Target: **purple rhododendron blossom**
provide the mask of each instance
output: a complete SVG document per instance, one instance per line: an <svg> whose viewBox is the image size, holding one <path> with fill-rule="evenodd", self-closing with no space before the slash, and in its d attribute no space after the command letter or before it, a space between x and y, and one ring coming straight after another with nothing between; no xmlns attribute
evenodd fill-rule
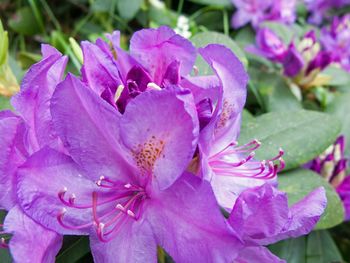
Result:
<svg viewBox="0 0 350 263"><path fill-rule="evenodd" d="M350 176L346 174L347 170L347 164L348 160L344 157L345 147L345 136L341 136L337 138L336 142L327 149L324 154L321 155L306 165L306 167L314 171L319 174L329 182L336 190L342 200L345 212L345 220L350 220Z"/></svg>
<svg viewBox="0 0 350 263"><path fill-rule="evenodd" d="M344 69L350 72L350 45L349 47L350 39L350 15L346 15L340 18L336 17L334 18L331 25L327 27L322 28L321 33L321 38L320 36L321 43L326 51L330 52L335 62L339 63Z"/></svg>
<svg viewBox="0 0 350 263"><path fill-rule="evenodd" d="M243 26L249 23L251 23L253 27L258 28L260 24L266 21L276 21L281 23L290 24L294 22L296 18L296 0L276 0L278 1L270 0L263 1L253 0L232 0L232 2L237 9L232 18L231 24L234 28L238 28Z"/></svg>
<svg viewBox="0 0 350 263"><path fill-rule="evenodd" d="M310 232L323 212L326 201L323 188L317 189L289 209L286 195L276 190L277 174L283 167L282 150L271 160L259 161L254 158L254 152L261 144L256 138L239 147L236 142L239 136L242 112L246 99L248 76L242 64L230 49L216 43L197 50L190 41L178 35L170 28L163 26L156 29L145 29L137 32L131 37L129 53L119 47L120 32L108 35L109 42L98 39L96 43L82 42L84 60L81 79L69 73L62 81L67 59L50 46L42 46L43 59L32 67L24 78L20 92L12 100L15 111L0 111L1 150L0 155L0 205L9 211L4 223L4 231L13 234L9 246L15 262L53 262L62 242L62 235L89 235L91 249L95 262L157 262L157 246L161 247L177 262L281 262L263 246L282 239L301 235ZM266 56L284 57L285 46L275 38L262 43ZM191 75L197 55L201 55L211 68L214 75ZM220 208L231 212L227 221ZM262 222L258 225L251 223L253 219Z"/></svg>

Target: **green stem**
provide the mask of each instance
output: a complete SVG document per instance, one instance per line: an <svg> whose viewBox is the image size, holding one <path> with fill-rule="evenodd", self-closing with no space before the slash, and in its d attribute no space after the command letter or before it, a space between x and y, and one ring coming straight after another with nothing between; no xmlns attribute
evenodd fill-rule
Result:
<svg viewBox="0 0 350 263"><path fill-rule="evenodd" d="M45 0L41 0L41 4L42 4L44 8L54 25L56 29L57 30L62 32L61 27L59 22L52 11L50 7Z"/></svg>
<svg viewBox="0 0 350 263"><path fill-rule="evenodd" d="M229 22L227 10L224 9L223 12L223 25L224 33L225 35L229 35Z"/></svg>
<svg viewBox="0 0 350 263"><path fill-rule="evenodd" d="M179 2L177 12L178 17L181 13L183 8L184 0L179 0Z"/></svg>
<svg viewBox="0 0 350 263"><path fill-rule="evenodd" d="M46 32L43 19L41 15L41 13L37 5L36 0L28 0L30 6L34 14L35 19L36 19L39 26L42 32L46 37L48 36Z"/></svg>

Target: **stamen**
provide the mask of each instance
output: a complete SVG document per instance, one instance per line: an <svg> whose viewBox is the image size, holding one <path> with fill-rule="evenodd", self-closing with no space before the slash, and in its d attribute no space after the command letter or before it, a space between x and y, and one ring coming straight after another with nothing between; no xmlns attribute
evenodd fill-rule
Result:
<svg viewBox="0 0 350 263"><path fill-rule="evenodd" d="M127 210L127 213L130 217L135 218L136 217L134 213L135 212L130 211L132 210Z"/></svg>
<svg viewBox="0 0 350 263"><path fill-rule="evenodd" d="M125 87L125 86L121 84L121 85L118 86L114 97L114 101L117 102L119 99Z"/></svg>
<svg viewBox="0 0 350 263"><path fill-rule="evenodd" d="M151 82L147 84L147 88L151 90L159 90L160 92L161 88L162 87L160 87L155 83Z"/></svg>

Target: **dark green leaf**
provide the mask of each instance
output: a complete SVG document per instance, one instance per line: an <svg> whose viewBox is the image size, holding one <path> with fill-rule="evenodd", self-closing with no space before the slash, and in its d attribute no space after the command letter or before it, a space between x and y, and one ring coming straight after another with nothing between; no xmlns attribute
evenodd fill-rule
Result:
<svg viewBox="0 0 350 263"><path fill-rule="evenodd" d="M17 10L16 14L10 19L8 23L10 28L16 32L25 35L33 35L40 32L40 28L32 11L29 7L24 7L22 8Z"/></svg>
<svg viewBox="0 0 350 263"><path fill-rule="evenodd" d="M269 247L270 251L274 254L282 259L286 260L289 263L306 263L306 238L307 237L303 236L302 237L291 239L284 240L270 246Z"/></svg>
<svg viewBox="0 0 350 263"><path fill-rule="evenodd" d="M350 155L350 114L349 116L350 110L350 92L343 94L337 94L331 104L327 107L326 111L334 116L335 116L341 120L342 126L341 134L345 135L347 139L348 142L345 149L346 155Z"/></svg>
<svg viewBox="0 0 350 263"><path fill-rule="evenodd" d="M241 143L246 143L254 139L258 139L262 142L262 146L257 151L257 158L266 160L272 158L277 154L280 147L286 152L283 158L286 163L286 170L298 167L303 164L311 160L315 157L320 154L330 145L334 142L338 135L341 127L339 121L335 118L327 114L311 111L299 110L301 111L277 112L273 112L261 115L254 120L243 122L242 124L240 140Z"/></svg>
<svg viewBox="0 0 350 263"><path fill-rule="evenodd" d="M280 76L280 74L264 72L263 70L254 68L250 68L249 71L250 79L253 83L262 97L265 107L268 112L273 111L279 111L298 110L302 109L301 103L291 91L285 79Z"/></svg>
<svg viewBox="0 0 350 263"><path fill-rule="evenodd" d="M140 8L143 1L144 0L118 0L117 2L117 6L119 13L121 17L128 20L132 19L136 15Z"/></svg>
<svg viewBox="0 0 350 263"><path fill-rule="evenodd" d="M230 0L190 0L193 2L205 5L217 6L230 7L232 6L232 4Z"/></svg>
<svg viewBox="0 0 350 263"><path fill-rule="evenodd" d="M198 48L200 47L204 47L209 44L220 44L224 45L232 50L232 51L240 60L245 66L246 68L248 62L244 54L244 53L236 43L228 36L221 33L213 32L207 31L209 32L202 32L197 34L191 38L192 43ZM202 57L198 56L196 63L196 65L201 75L205 75L212 74L212 71L210 67L204 60Z"/></svg>
<svg viewBox="0 0 350 263"><path fill-rule="evenodd" d="M56 263L74 263L85 256L86 255L90 252L89 241L88 237L82 237L80 238L74 242L68 247L59 253L59 254L56 258Z"/></svg>
<svg viewBox="0 0 350 263"><path fill-rule="evenodd" d="M325 211L321 218L316 227L318 229L323 229L332 227L343 222L344 216L344 211L342 203L338 195L330 184L319 175L309 170L303 169L299 169L284 173L283 173L278 176L279 184L279 189L287 193L288 195L289 203L293 204L300 200L317 187L322 186L325 188L327 197L327 206Z"/></svg>

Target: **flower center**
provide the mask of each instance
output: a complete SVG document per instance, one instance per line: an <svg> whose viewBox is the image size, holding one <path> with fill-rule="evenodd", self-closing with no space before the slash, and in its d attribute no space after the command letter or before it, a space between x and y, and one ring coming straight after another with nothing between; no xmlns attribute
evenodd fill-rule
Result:
<svg viewBox="0 0 350 263"><path fill-rule="evenodd" d="M90 209L92 213L92 221L88 223L76 226L66 224L63 219L68 209L63 208L58 215L57 219L62 226L69 229L82 229L94 226L96 229L99 239L103 242L108 242L117 236L120 229L129 219L138 220L142 214L142 208L144 200L147 198L147 194L144 188L130 183L115 182L103 176L95 183L102 190L92 192L91 197L91 203L83 204L78 203L76 195L73 193L67 198L68 189L66 187L58 193L58 196L61 201L66 207L78 209Z"/></svg>
<svg viewBox="0 0 350 263"><path fill-rule="evenodd" d="M214 172L218 175L227 176L242 177L246 177L258 179L270 179L276 176L277 172L281 171L285 165L281 155L285 154L281 148L278 155L268 160L261 161L257 161L252 158L256 155L254 151L260 147L261 143L257 140L254 140L244 145L240 146L239 147L237 142L233 142L223 149L214 155L209 158L209 164ZM278 164L274 164L275 160L279 162Z"/></svg>

